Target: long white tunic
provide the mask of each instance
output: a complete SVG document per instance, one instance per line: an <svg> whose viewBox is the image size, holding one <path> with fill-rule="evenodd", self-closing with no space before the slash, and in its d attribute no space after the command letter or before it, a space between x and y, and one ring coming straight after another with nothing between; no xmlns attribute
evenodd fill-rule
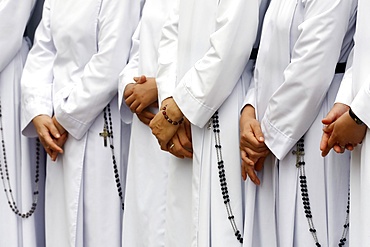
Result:
<svg viewBox="0 0 370 247"><path fill-rule="evenodd" d="M20 100L21 96L20 83L22 71L29 48L29 44L23 36L24 31L36 1L34 0L25 1L21 0L17 1L0 1L0 96L2 112L1 120L3 128L6 156L9 173L9 177L13 195L16 203L21 212L26 212L30 210L32 205L36 163L36 142L35 138L29 139L21 135L20 116ZM4 190L2 180L0 186L1 190L0 195L0 246L15 246L20 247L24 246L37 247L41 247L45 245L44 240L44 224L43 207L45 163L43 162L44 158L43 153L41 155L39 185L38 189L40 193L38 200L37 208L33 216L27 219L23 219L15 215L10 208ZM1 153L0 160L5 180L4 156Z"/></svg>
<svg viewBox="0 0 370 247"><path fill-rule="evenodd" d="M225 164L225 170L232 210L238 230L242 231L243 218L242 193L240 166L238 119L240 107L245 91L241 75L247 63L256 37L258 22L259 0L216 1L206 0L202 1L190 0L180 1L177 8L163 29L163 37L160 45L159 68L157 83L161 100L172 96L184 114L192 124L193 160L171 160L169 175L168 209L167 228L170 233L167 237L167 246L215 246L242 246L235 236L222 198L214 136L212 130L207 128L210 119L217 109L219 113L223 159Z"/></svg>
<svg viewBox="0 0 370 247"><path fill-rule="evenodd" d="M319 149L322 130L321 119L325 117L333 103L343 74L334 75L337 62L345 62L352 46L357 1L337 0L324 1L310 0L273 0L266 14L262 32L261 43L256 65L253 90L256 97L255 105L258 119L261 123L266 144L275 156L269 156L264 165L264 169L259 175L262 180L254 193L247 194L246 223L246 238L253 238L248 246L285 246L315 246L304 212L296 162L296 156L292 154L296 142L305 134L305 170L313 220L321 246L337 246L341 237L346 216L349 170L349 154L339 155L331 153L326 159L322 158ZM254 188L250 181L249 187Z"/></svg>
<svg viewBox="0 0 370 247"><path fill-rule="evenodd" d="M368 12L370 8L370 1L358 0L358 6L357 25L356 29L352 76L353 78L349 77L349 81L343 82L338 93L337 101L349 105L360 119L369 127L370 125L370 117L368 113L368 107L370 100L370 78L368 69L370 65L370 53L368 46L370 39L370 33L368 27L370 19ZM362 145L358 145L352 153L351 168L351 193L350 216L350 241L349 246L354 246L364 247L370 245L370 226L369 222L370 216L369 210L370 206L369 194L370 186L369 180L370 172L368 164L370 159L369 148L370 134L368 129L365 138L362 143Z"/></svg>
<svg viewBox="0 0 370 247"><path fill-rule="evenodd" d="M116 96L118 75L126 63L131 45L131 38L140 17L141 2L126 0L122 1L114 0L109 1L95 0L49 0L45 2L42 21L36 32L35 44L29 55L22 79L23 132L27 135L36 135L31 120L39 114L55 115L60 124L68 131L69 137L64 146L64 155L59 155L56 162L47 159L46 200L45 211L46 225L46 246L109 246L116 247L121 246L121 230L122 212L113 171L111 148L103 146L103 138L99 136L104 127L103 108L110 104L113 126L115 155L121 175L122 187L126 179L122 176L124 168L129 136L127 127L121 128Z"/></svg>
<svg viewBox="0 0 370 247"><path fill-rule="evenodd" d="M166 206L168 163L169 154L160 150L158 143L155 137L148 126L144 124L134 115L132 121L130 147L127 174L125 205L125 211L123 221L123 247L130 246L141 246L146 247L165 246L165 228ZM129 63L121 73L119 88L119 98L121 109L121 116L124 121L129 122L132 116L131 112L123 100L122 102L125 87L130 83L133 83L133 76L145 75L148 77L155 77L158 65L158 48L161 35L161 29L172 7L176 1L170 0L147 0L144 6L140 24L133 38L133 45ZM154 114L157 110L153 109Z"/></svg>

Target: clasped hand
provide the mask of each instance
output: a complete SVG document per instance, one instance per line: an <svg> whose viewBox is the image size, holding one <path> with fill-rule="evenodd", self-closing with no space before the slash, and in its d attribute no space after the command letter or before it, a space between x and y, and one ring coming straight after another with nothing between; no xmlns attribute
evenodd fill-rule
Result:
<svg viewBox="0 0 370 247"><path fill-rule="evenodd" d="M50 157L52 161L56 161L58 154L64 153L62 148L68 137L68 133L58 122L55 117L50 117L46 115L37 115L32 121L35 127L41 143L47 153Z"/></svg>
<svg viewBox="0 0 370 247"><path fill-rule="evenodd" d="M322 152L322 156L326 156L332 148L336 153L343 153L347 149L351 151L357 145L361 143L366 133L367 125L359 125L350 117L349 113L349 106L340 103L336 103L327 115L322 121L324 125L322 139L320 145L320 149Z"/></svg>
<svg viewBox="0 0 370 247"><path fill-rule="evenodd" d="M124 99L126 104L132 112L136 114L140 121L147 125L148 125L151 120L155 115L148 109L151 107L158 107L157 96L157 91L155 78L147 77L143 75L140 77L135 77L134 79L135 83L131 83L126 86L124 93Z"/></svg>
<svg viewBox="0 0 370 247"><path fill-rule="evenodd" d="M192 158L192 151L191 126L189 121L185 117L183 123L176 125L169 123L164 117L162 111L159 111L151 121L149 125L152 130L152 132L156 137L162 150L167 151L179 158ZM171 119L176 120L182 119L183 115L181 111L175 102L172 98L166 98L162 103L162 107L166 105L166 113Z"/></svg>
<svg viewBox="0 0 370 247"><path fill-rule="evenodd" d="M243 109L240 120L240 149L242 161L242 170L241 170L243 179L246 180L248 176L254 184L259 185L260 181L256 173L256 171L262 170L264 161L270 151L264 142L264 139L260 124L255 117L255 110L251 105L247 105Z"/></svg>

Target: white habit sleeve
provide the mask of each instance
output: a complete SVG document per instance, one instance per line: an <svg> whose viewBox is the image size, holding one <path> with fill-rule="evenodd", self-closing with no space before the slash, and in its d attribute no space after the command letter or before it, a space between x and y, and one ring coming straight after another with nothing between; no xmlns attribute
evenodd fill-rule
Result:
<svg viewBox="0 0 370 247"><path fill-rule="evenodd" d="M259 14L259 0L237 0L235 1L220 1L217 11L217 15L215 19L215 30L210 36L209 40L210 46L208 50L183 77L173 93L173 97L181 110L191 123L199 127L203 127L231 93L243 71L248 60L257 34Z"/></svg>
<svg viewBox="0 0 370 247"><path fill-rule="evenodd" d="M131 45L131 37L138 24L142 5L141 1L133 0L123 0L113 1L105 0L102 4L101 11L99 17L97 44L98 50L85 67L80 83L78 83L72 88L60 91L60 95L55 95L64 99L60 104L55 106L55 115L58 121L71 135L77 139L82 138L85 133L103 109L112 99L117 94L119 74L127 62Z"/></svg>
<svg viewBox="0 0 370 247"><path fill-rule="evenodd" d="M22 93L22 98L21 102L22 106L22 116L21 121L22 133L27 136L33 137L37 136L34 126L31 122L34 117L41 114L52 116L53 112L52 95L52 87L53 75L52 71L54 59L56 51L52 39L50 29L50 1L46 0L44 3L42 19L36 31L34 45L29 54L23 71L21 83Z"/></svg>
<svg viewBox="0 0 370 247"><path fill-rule="evenodd" d="M319 0L306 0L304 21L298 27L300 34L293 48L290 64L287 67L284 72L284 82L273 95L270 100L266 111L261 122L262 130L265 137L265 143L278 159L282 159L309 128L318 113L335 73L335 68L340 55L342 43L348 27L351 14L352 1L334 0L321 1Z"/></svg>

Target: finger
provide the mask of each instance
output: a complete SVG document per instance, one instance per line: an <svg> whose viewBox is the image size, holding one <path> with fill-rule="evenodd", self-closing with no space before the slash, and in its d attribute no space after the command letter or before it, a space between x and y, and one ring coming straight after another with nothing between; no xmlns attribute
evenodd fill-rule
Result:
<svg viewBox="0 0 370 247"><path fill-rule="evenodd" d="M130 108L130 107L133 101L134 103L135 99L135 98L133 94L132 94L126 98L125 101L126 105Z"/></svg>
<svg viewBox="0 0 370 247"><path fill-rule="evenodd" d="M169 142L167 148L169 153L175 156L175 157L183 159L185 157L179 153L177 149L180 144L179 145L175 140L175 138L173 138L172 141ZM176 142L178 144L177 147L176 146ZM175 150L175 146L176 148Z"/></svg>
<svg viewBox="0 0 370 247"><path fill-rule="evenodd" d="M138 114L140 114L143 110L147 108L147 107L149 107L144 104L140 103L136 109L135 112Z"/></svg>
<svg viewBox="0 0 370 247"><path fill-rule="evenodd" d="M271 151L267 148L262 151L258 151L256 152L255 150L245 147L240 149L244 151L247 153L247 157L254 163L252 164L256 164L257 161L262 157L266 157L270 152Z"/></svg>
<svg viewBox="0 0 370 247"><path fill-rule="evenodd" d="M241 158L243 162L247 165L253 166L254 164L254 163L248 156L247 152L246 152L243 150L241 150Z"/></svg>
<svg viewBox="0 0 370 247"><path fill-rule="evenodd" d="M188 150L192 152L192 144L191 139L190 141L188 134L187 136L186 130L184 126L182 126L178 129L178 133L177 135L179 139L181 145Z"/></svg>
<svg viewBox="0 0 370 247"><path fill-rule="evenodd" d="M58 154L57 152L53 151L52 151L50 156L52 161L56 161Z"/></svg>
<svg viewBox="0 0 370 247"><path fill-rule="evenodd" d="M141 114L145 116L147 118L153 119L155 115L155 114L148 110L143 110Z"/></svg>
<svg viewBox="0 0 370 247"><path fill-rule="evenodd" d="M333 127L335 123L333 124L331 124L326 127L327 133L330 133L327 143L327 147L322 150L322 156L325 157L334 146L335 145L339 142L338 141L335 135L334 133L333 135Z"/></svg>
<svg viewBox="0 0 370 247"><path fill-rule="evenodd" d="M244 152L246 151L243 152L247 154L246 155L241 157L244 162L248 165L252 165L251 166L255 164L255 162L259 159L254 159L249 156L248 152Z"/></svg>
<svg viewBox="0 0 370 247"><path fill-rule="evenodd" d="M247 175L251 180L254 184L259 185L260 185L260 181L256 174L255 169L254 171L254 166L251 166L247 165L245 169L247 173Z"/></svg>
<svg viewBox="0 0 370 247"><path fill-rule="evenodd" d="M252 130L255 137L259 142L264 142L264 138L259 122L255 121L251 124L251 126Z"/></svg>
<svg viewBox="0 0 370 247"><path fill-rule="evenodd" d="M192 158L193 153L185 148L184 147L181 143L179 135L177 134L172 138L172 142L174 145L170 150L171 153L178 157L183 157Z"/></svg>
<svg viewBox="0 0 370 247"><path fill-rule="evenodd" d="M322 123L325 125L328 125L332 123L336 120L336 116L333 111L330 111L325 118L322 119Z"/></svg>
<svg viewBox="0 0 370 247"><path fill-rule="evenodd" d="M147 125L149 125L150 122L154 117L156 115L151 112L147 110L145 110L143 111L139 114L137 114L137 116L141 122L142 122Z"/></svg>
<svg viewBox="0 0 370 247"><path fill-rule="evenodd" d="M54 141L54 139L52 139L49 133L50 132L42 132L39 136L40 140L42 140L42 143L46 151L49 151L46 149L50 149L57 152L63 152L63 151Z"/></svg>
<svg viewBox="0 0 370 247"><path fill-rule="evenodd" d="M320 150L322 151L326 149L328 144L328 140L330 135L329 134L324 132L322 135L322 138L320 142Z"/></svg>
<svg viewBox="0 0 370 247"><path fill-rule="evenodd" d="M334 124L330 124L328 125L324 125L323 130L325 133L332 133L334 126Z"/></svg>
<svg viewBox="0 0 370 247"><path fill-rule="evenodd" d="M51 150L49 146L44 146L44 149L46 152L50 157L52 160L53 154L53 150Z"/></svg>
<svg viewBox="0 0 370 247"><path fill-rule="evenodd" d="M168 142L163 141L159 140L158 140L161 150L165 151L169 151L168 148Z"/></svg>
<svg viewBox="0 0 370 247"><path fill-rule="evenodd" d="M133 94L134 91L133 90L135 85L134 83L130 83L125 87L124 91L123 100L126 100L129 96Z"/></svg>
<svg viewBox="0 0 370 247"><path fill-rule="evenodd" d="M256 152L262 152L268 149L264 142L259 142L261 141L257 140L252 130L249 131L243 131L240 135L240 147L243 148L248 148Z"/></svg>
<svg viewBox="0 0 370 247"><path fill-rule="evenodd" d="M244 181L247 179L247 174L246 167L247 165L243 162L242 161L241 170L241 174Z"/></svg>
<svg viewBox="0 0 370 247"><path fill-rule="evenodd" d="M145 75L143 75L139 77L134 77L134 81L139 84L141 84L147 81L147 79Z"/></svg>
<svg viewBox="0 0 370 247"><path fill-rule="evenodd" d="M156 101L151 104L149 106L154 108L158 108L159 107L158 102L159 101Z"/></svg>
<svg viewBox="0 0 370 247"><path fill-rule="evenodd" d="M67 132L63 134L59 139L55 140L55 143L61 148L63 147L68 138L68 134ZM62 150L63 152L63 149Z"/></svg>
<svg viewBox="0 0 370 247"><path fill-rule="evenodd" d="M62 125L58 122L55 116L53 116L52 119L54 125L58 131L59 137L56 137L57 139L61 137L59 136L61 135L66 132L66 131Z"/></svg>
<svg viewBox="0 0 370 247"><path fill-rule="evenodd" d="M329 149L329 150L333 148L335 145L340 144L340 143L334 135L333 134L329 137L328 142L327 149Z"/></svg>
<svg viewBox="0 0 370 247"><path fill-rule="evenodd" d="M352 144L346 144L345 147L347 150L352 151L353 151L354 147L354 145Z"/></svg>
<svg viewBox="0 0 370 247"><path fill-rule="evenodd" d="M149 124L151 120L151 118L147 118L145 115L141 114L137 114L138 119L144 124L146 125L150 125Z"/></svg>
<svg viewBox="0 0 370 247"><path fill-rule="evenodd" d="M190 122L186 119L184 122L184 124L186 135L190 142L192 142L192 139L191 126Z"/></svg>
<svg viewBox="0 0 370 247"><path fill-rule="evenodd" d="M257 171L261 171L263 168L264 162L266 157L262 157L256 162L255 166L255 170Z"/></svg>
<svg viewBox="0 0 370 247"><path fill-rule="evenodd" d="M345 147L344 146L342 147L339 145L335 145L334 144L333 149L336 153L343 153L345 151Z"/></svg>
<svg viewBox="0 0 370 247"><path fill-rule="evenodd" d="M133 101L129 107L132 112L134 113L138 113L136 110L140 103L139 102L135 100L136 101Z"/></svg>
<svg viewBox="0 0 370 247"><path fill-rule="evenodd" d="M53 137L57 139L60 138L60 133L56 126L53 122L50 122L46 124L46 126L48 130L48 131L51 135Z"/></svg>

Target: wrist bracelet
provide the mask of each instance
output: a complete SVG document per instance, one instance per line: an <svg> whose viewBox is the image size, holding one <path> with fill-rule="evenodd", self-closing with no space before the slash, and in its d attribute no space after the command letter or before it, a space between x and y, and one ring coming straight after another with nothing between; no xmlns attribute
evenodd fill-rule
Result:
<svg viewBox="0 0 370 247"><path fill-rule="evenodd" d="M166 112L166 109L167 105L166 105L161 109L162 111L162 113L164 117L170 124L175 125L180 125L184 120L184 119L182 116L180 120L176 121L175 121L170 118L169 117Z"/></svg>
<svg viewBox="0 0 370 247"><path fill-rule="evenodd" d="M363 125L363 123L355 114L350 107L349 112L349 114L352 119L357 123L355 124L362 125Z"/></svg>

